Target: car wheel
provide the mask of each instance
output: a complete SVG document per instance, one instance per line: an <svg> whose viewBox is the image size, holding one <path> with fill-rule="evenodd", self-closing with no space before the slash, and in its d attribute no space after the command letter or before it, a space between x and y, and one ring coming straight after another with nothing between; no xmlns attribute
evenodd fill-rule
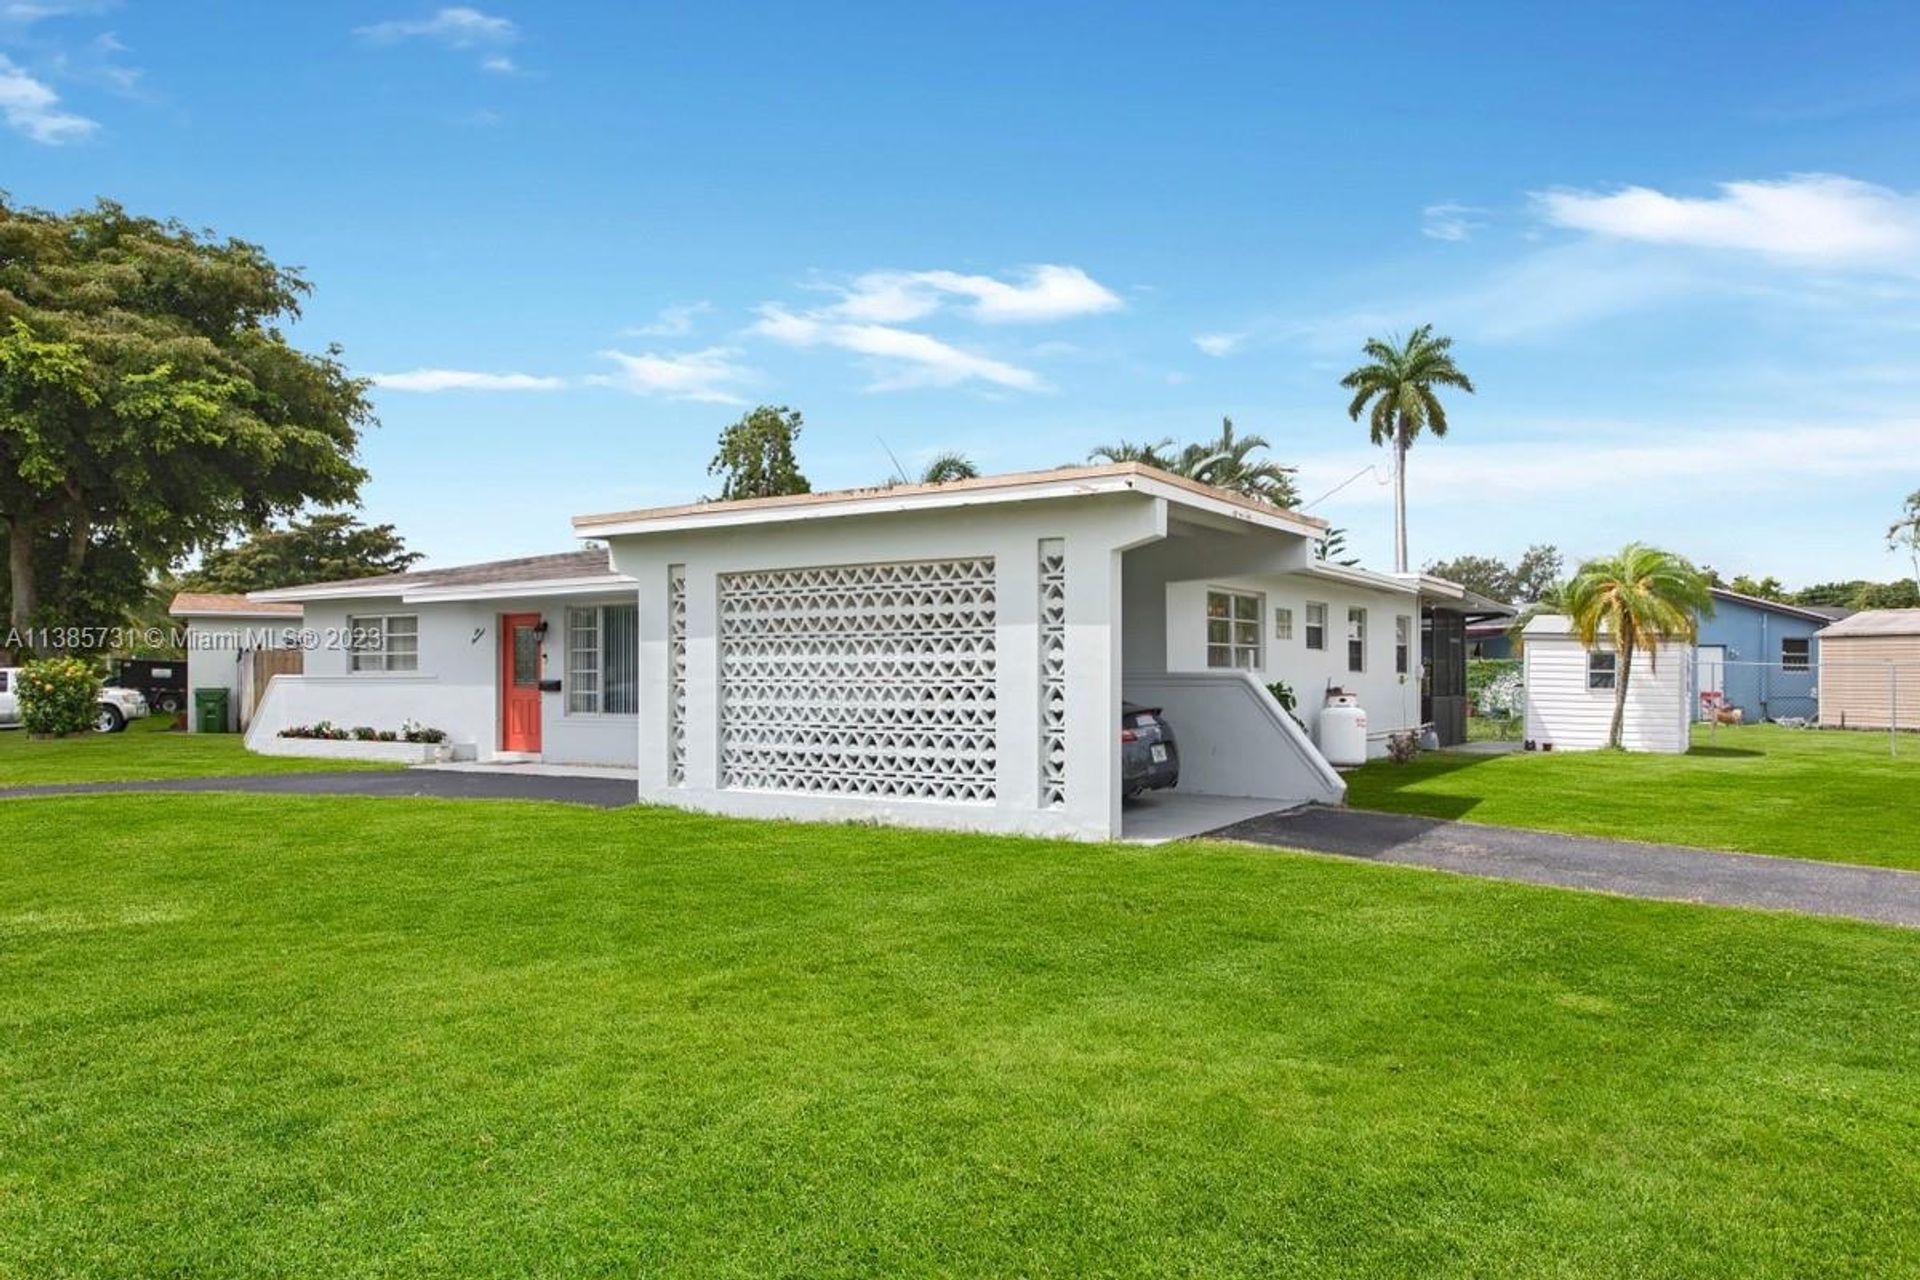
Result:
<svg viewBox="0 0 1920 1280"><path fill-rule="evenodd" d="M117 708L105 703L98 705L94 728L97 733L113 733L121 731L125 728L125 718Z"/></svg>
<svg viewBox="0 0 1920 1280"><path fill-rule="evenodd" d="M181 701L171 694L160 697L157 704L159 710L166 714L174 714L181 710Z"/></svg>

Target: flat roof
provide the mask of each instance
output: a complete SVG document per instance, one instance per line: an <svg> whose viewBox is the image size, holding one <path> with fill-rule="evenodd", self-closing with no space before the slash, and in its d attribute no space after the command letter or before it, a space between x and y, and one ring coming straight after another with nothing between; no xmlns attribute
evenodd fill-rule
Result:
<svg viewBox="0 0 1920 1280"><path fill-rule="evenodd" d="M248 598L255 602L305 601L314 599L413 596L425 592L442 598L471 592L498 593L520 587L537 589L565 585L623 584L631 580L612 571L606 547L589 547L565 552L347 580L336 580L252 593Z"/></svg>
<svg viewBox="0 0 1920 1280"><path fill-rule="evenodd" d="M652 534L697 529L946 508L1135 491L1307 537L1323 537L1328 522L1132 461L979 477L937 484L901 484L772 497L703 502L574 517L576 535L590 537Z"/></svg>
<svg viewBox="0 0 1920 1280"><path fill-rule="evenodd" d="M303 611L299 604L268 603L255 600L244 594L180 591L174 596L168 610L169 616L180 617L209 616L222 615L244 617L300 617Z"/></svg>
<svg viewBox="0 0 1920 1280"><path fill-rule="evenodd" d="M1857 612L1824 628L1816 634L1820 638L1859 636L1905 636L1920 635L1920 608L1867 610Z"/></svg>

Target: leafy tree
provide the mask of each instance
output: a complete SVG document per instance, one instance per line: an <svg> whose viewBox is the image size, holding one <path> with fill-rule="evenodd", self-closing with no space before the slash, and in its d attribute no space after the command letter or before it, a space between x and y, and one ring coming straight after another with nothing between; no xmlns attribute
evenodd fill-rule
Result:
<svg viewBox="0 0 1920 1280"><path fill-rule="evenodd" d="M802 413L785 407L761 405L721 431L717 453L708 467L709 474L722 476L721 500L771 497L811 492L810 484L800 470L795 455L795 445L803 425Z"/></svg>
<svg viewBox="0 0 1920 1280"><path fill-rule="evenodd" d="M1746 574L1735 575L1727 589L1737 593L1772 601L1788 602L1788 594L1778 578L1770 575L1764 578L1756 578Z"/></svg>
<svg viewBox="0 0 1920 1280"><path fill-rule="evenodd" d="M1906 497L1900 518L1890 525L1887 534L1887 545L1890 550L1905 550L1912 562L1914 583L1920 588L1920 490L1915 490Z"/></svg>
<svg viewBox="0 0 1920 1280"><path fill-rule="evenodd" d="M1281 507L1293 507L1299 500L1294 478L1296 469L1254 455L1258 451L1271 448L1268 440L1258 435L1238 435L1230 417L1222 420L1221 433L1212 439L1193 442L1174 452L1170 437L1143 444L1123 441L1094 448L1088 460L1095 463L1137 462Z"/></svg>
<svg viewBox="0 0 1920 1280"><path fill-rule="evenodd" d="M11 623L108 621L139 597L149 571L311 503L352 502L365 475L354 461L360 435L373 421L364 381L347 375L335 346L318 355L293 348L277 326L296 317L310 286L297 271L276 265L259 246L129 214L109 201L66 215L15 206L0 198L0 529L7 543L8 610ZM92 611L113 604L105 619Z"/></svg>
<svg viewBox="0 0 1920 1280"><path fill-rule="evenodd" d="M1187 445L1176 459L1175 472L1215 487L1283 507L1293 507L1300 501L1294 480L1295 469L1264 458L1254 458L1254 452L1270 448L1269 442L1259 434L1238 435L1230 417L1223 417L1221 431L1217 437Z"/></svg>
<svg viewBox="0 0 1920 1280"><path fill-rule="evenodd" d="M1113 444L1098 446L1089 454L1089 461L1095 463L1135 462L1170 472L1177 471L1179 464L1177 456L1169 452L1174 446L1171 437L1164 437L1157 441L1141 444L1122 440Z"/></svg>
<svg viewBox="0 0 1920 1280"><path fill-rule="evenodd" d="M1316 554L1319 561L1331 563L1350 568L1359 566L1360 558L1348 554L1346 529L1339 527L1329 527L1326 537L1316 546Z"/></svg>
<svg viewBox="0 0 1920 1280"><path fill-rule="evenodd" d="M1511 567L1497 557L1474 555L1461 556L1451 560L1428 562L1425 572L1459 584L1490 599L1515 604L1525 604L1538 600L1557 585L1562 575L1563 560L1558 548L1550 544L1536 544L1529 547Z"/></svg>
<svg viewBox="0 0 1920 1280"><path fill-rule="evenodd" d="M978 469L965 454L955 451L941 452L930 460L923 470L918 482L922 484L939 484L978 477L980 473Z"/></svg>
<svg viewBox="0 0 1920 1280"><path fill-rule="evenodd" d="M1901 579L1886 583L1864 583L1848 603L1848 607L1859 610L1920 607L1920 585L1910 579Z"/></svg>
<svg viewBox="0 0 1920 1280"><path fill-rule="evenodd" d="M1706 577L1682 556L1633 542L1616 555L1584 562L1566 586L1563 601L1577 639L1588 649L1599 648L1604 639L1618 656L1613 714L1609 734L1609 747L1621 748L1625 710L1634 656L1643 650L1648 656L1651 669L1657 669L1657 646L1669 642L1693 643L1697 638L1699 617L1713 610Z"/></svg>
<svg viewBox="0 0 1920 1280"><path fill-rule="evenodd" d="M422 557L407 550L392 524L365 525L349 512L326 512L254 533L241 543L207 552L199 568L181 578L181 589L217 592L240 593L318 582L354 579L404 572Z"/></svg>
<svg viewBox="0 0 1920 1280"><path fill-rule="evenodd" d="M1817 584L1801 589L1792 595L1791 602L1809 606L1834 607L1849 607L1862 590L1872 585L1861 579Z"/></svg>
<svg viewBox="0 0 1920 1280"><path fill-rule="evenodd" d="M1347 412L1357 422L1364 411L1369 414L1370 438L1375 445L1391 445L1395 456L1395 572L1406 572L1408 565L1405 489L1406 454L1423 430L1444 438L1448 427L1446 411L1436 389L1449 386L1473 394L1475 389L1470 379L1457 367L1450 352L1452 339L1434 336L1431 325L1421 325L1404 340L1369 338L1362 348L1368 362L1349 372L1340 384L1354 393Z"/></svg>

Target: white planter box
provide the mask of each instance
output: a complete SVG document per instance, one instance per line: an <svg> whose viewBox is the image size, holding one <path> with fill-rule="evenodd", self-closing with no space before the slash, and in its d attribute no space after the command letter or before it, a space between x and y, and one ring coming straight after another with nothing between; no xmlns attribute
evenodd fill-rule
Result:
<svg viewBox="0 0 1920 1280"><path fill-rule="evenodd" d="M449 758L450 748L448 743L421 743L276 737L264 738L254 749L258 754L386 762L407 765L439 763Z"/></svg>

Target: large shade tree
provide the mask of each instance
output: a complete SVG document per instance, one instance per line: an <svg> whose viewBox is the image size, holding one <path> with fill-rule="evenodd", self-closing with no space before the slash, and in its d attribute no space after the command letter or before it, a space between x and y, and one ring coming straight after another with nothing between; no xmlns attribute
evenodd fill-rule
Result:
<svg viewBox="0 0 1920 1280"><path fill-rule="evenodd" d="M1469 377L1457 367L1451 354L1452 339L1434 335L1431 325L1421 325L1403 339L1368 339L1362 349L1367 362L1345 375L1340 385L1354 393L1347 410L1352 421L1366 414L1372 443L1393 448L1395 461L1395 572L1406 572L1409 564L1406 524L1406 454L1423 431L1444 438L1448 428L1447 411L1437 391L1449 387L1472 394L1475 389Z"/></svg>
<svg viewBox="0 0 1920 1280"><path fill-rule="evenodd" d="M810 492L810 483L800 469L796 455L796 441L804 426L801 412L784 406L759 405L722 431L716 453L707 470L722 479L721 500L774 497Z"/></svg>
<svg viewBox="0 0 1920 1280"><path fill-rule="evenodd" d="M1621 748L1626 704L1635 654L1645 652L1651 670L1657 670L1657 648L1664 643L1697 641L1699 617L1713 611L1708 580L1692 563L1677 554L1633 542L1616 555L1585 561L1561 591L1561 601L1577 638L1587 649L1610 646L1617 656L1613 711L1608 744L1615 749Z"/></svg>
<svg viewBox="0 0 1920 1280"><path fill-rule="evenodd" d="M349 580L405 572L422 557L408 549L392 524L365 525L350 512L323 512L255 532L236 544L208 551L197 568L180 578L180 589L230 593L243 593L318 582Z"/></svg>
<svg viewBox="0 0 1920 1280"><path fill-rule="evenodd" d="M48 622L101 622L140 597L147 577L188 553L312 504L351 503L364 476L354 459L360 435L373 421L364 381L348 375L334 347L317 354L294 348L279 326L295 318L310 287L298 271L275 264L259 246L128 213L111 201L66 215L16 206L0 198L0 533L6 540L8 616L15 629Z"/></svg>

